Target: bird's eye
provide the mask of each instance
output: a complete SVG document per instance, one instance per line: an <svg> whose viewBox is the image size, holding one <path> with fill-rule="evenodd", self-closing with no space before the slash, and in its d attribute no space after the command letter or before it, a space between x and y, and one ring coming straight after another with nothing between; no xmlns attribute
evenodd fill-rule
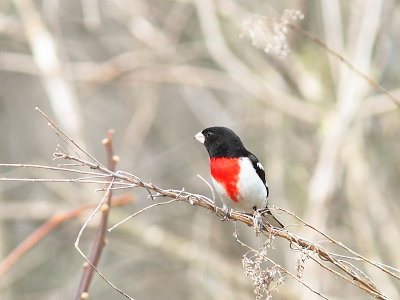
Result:
<svg viewBox="0 0 400 300"><path fill-rule="evenodd" d="M212 132L208 131L206 134L206 138L210 138L213 134Z"/></svg>

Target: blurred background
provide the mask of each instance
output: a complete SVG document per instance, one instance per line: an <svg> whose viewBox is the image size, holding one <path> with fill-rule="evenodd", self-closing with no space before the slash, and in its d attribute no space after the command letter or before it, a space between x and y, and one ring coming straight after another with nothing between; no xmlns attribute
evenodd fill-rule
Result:
<svg viewBox="0 0 400 300"><path fill-rule="evenodd" d="M217 125L227 126L236 131L250 151L256 154L265 166L270 189L270 204L288 209L369 258L399 268L400 160L399 115L397 106L389 99L374 90L334 57L297 32L289 31L287 37L291 53L285 57L267 54L240 35L248 33L242 22L256 14L278 18L285 9L300 9L306 17L297 25L317 36L392 93L399 96L400 22L400 2L392 0L311 1L203 0L82 0L68 1L46 0L1 0L0 6L0 162L54 165L52 154L60 141L33 107L38 106L97 159L106 161L102 142L109 128L115 129L114 150L121 159L117 167L164 188L182 189L211 196L209 189L196 175L209 179L208 156L203 146L193 140L193 135L206 127ZM255 299L251 280L244 275L241 259L246 250L235 241L232 222L223 222L203 209L182 203L155 208L122 225L110 234L99 268L115 284L136 299ZM73 299L78 287L83 261L72 245L83 221L83 217L62 224L20 260L0 281L0 299ZM93 190L98 186L72 183L44 183L0 182L0 260L39 226L56 213L101 200L102 194ZM303 281L332 299L366 299L366 294L306 261ZM269 256L295 274L299 254L290 249L286 241L274 240L275 250L269 250ZM360 263L360 268L391 298L400 299L400 285L383 274ZM272 299L313 299L317 296L289 277ZM111 210L111 225L150 203L145 191L129 190L136 200L132 204ZM66 178L67 174L31 169L0 168L0 177L41 178ZM90 290L90 299L123 299L120 295L96 275ZM255 237L253 229L239 226L241 239L258 248L264 239ZM95 230L96 219L82 239L82 248L88 252ZM299 225L290 229L308 238L315 237ZM293 224L294 220L282 216L284 224Z"/></svg>

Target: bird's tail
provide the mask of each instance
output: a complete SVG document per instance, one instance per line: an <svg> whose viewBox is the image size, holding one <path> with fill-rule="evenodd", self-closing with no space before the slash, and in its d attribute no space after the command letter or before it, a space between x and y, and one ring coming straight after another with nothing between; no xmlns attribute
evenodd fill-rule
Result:
<svg viewBox="0 0 400 300"><path fill-rule="evenodd" d="M267 207L263 213L262 212L262 217L263 221L271 225L276 228L284 228L284 225L278 220L276 218L268 208Z"/></svg>

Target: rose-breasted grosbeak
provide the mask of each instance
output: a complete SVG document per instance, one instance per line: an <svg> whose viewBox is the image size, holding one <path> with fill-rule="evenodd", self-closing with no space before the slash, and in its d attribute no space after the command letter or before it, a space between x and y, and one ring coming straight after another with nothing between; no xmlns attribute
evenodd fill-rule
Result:
<svg viewBox="0 0 400 300"><path fill-rule="evenodd" d="M252 213L257 210L261 210L267 220L272 226L280 228L284 227L272 214L267 207L268 203L267 199L269 192L268 186L266 182L264 168L255 155L247 150L240 139L231 129L224 127L211 127L203 130L195 135L195 139L204 144L209 154L210 160L210 169L214 186L224 204L234 209L247 213Z"/></svg>

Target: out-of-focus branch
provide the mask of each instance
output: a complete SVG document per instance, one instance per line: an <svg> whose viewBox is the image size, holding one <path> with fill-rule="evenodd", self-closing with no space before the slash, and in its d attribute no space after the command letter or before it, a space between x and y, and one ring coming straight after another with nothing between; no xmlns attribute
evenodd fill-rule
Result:
<svg viewBox="0 0 400 300"><path fill-rule="evenodd" d="M0 34L5 34L13 38L14 39L18 39L18 40L23 38L23 32L21 27L17 20L14 17L1 12L0 13Z"/></svg>
<svg viewBox="0 0 400 300"><path fill-rule="evenodd" d="M322 18L324 33L324 37L328 45L334 46L337 52L344 53L344 42L345 36L343 32L342 16L340 8L340 3L336 1L322 0L321 3L321 11L323 18ZM329 55L330 72L332 79L335 83L337 82L340 66L337 62L336 56Z"/></svg>
<svg viewBox="0 0 400 300"><path fill-rule="evenodd" d="M341 164L338 159L338 155L343 144L348 129L359 111L363 98L368 91L367 84L364 84L365 78L354 72L355 67L347 62L341 69L338 85L336 108L326 126L327 128L326 133L322 140L318 158L309 186L309 200L305 218L309 220L319 228L323 230L328 216L326 207L328 199L332 196L338 177ZM362 23L356 27L348 26L357 30L354 34L357 38L353 39L354 44L350 46L354 50L351 56L353 63L364 70L370 70L372 52L378 31L379 22L381 14L382 1L366 1L362 9ZM353 17L352 21L355 25L360 23L359 17ZM351 69L347 68L349 64ZM292 29L296 27L291 26Z"/></svg>
<svg viewBox="0 0 400 300"><path fill-rule="evenodd" d="M378 94L380 95L375 95L371 96L366 99L365 103L361 109L362 117L366 118L373 117L378 116L376 115L381 115L398 110L398 108L397 104L392 101L385 96L386 95ZM391 94L395 94L398 98L400 95L400 89L396 89L391 91Z"/></svg>
<svg viewBox="0 0 400 300"><path fill-rule="evenodd" d="M37 229L15 248L0 264L0 280L20 259L20 258L36 245L44 238L53 230L60 225L65 222L80 216L88 210L93 208L97 204L89 204L71 210L66 212L57 213ZM114 206L120 206L125 205L133 201L132 195L128 194L127 195L123 195L113 199L111 204Z"/></svg>
<svg viewBox="0 0 400 300"><path fill-rule="evenodd" d="M212 0L196 0L195 3L202 30L204 32L205 42L209 52L212 57L237 83L240 86L254 97L265 103L274 107L280 111L295 118L308 123L315 123L320 117L322 112L317 106L300 100L286 94L280 93L276 88L269 85L267 81L257 74L254 74L230 49L226 42L222 33L217 15L217 10Z"/></svg>
<svg viewBox="0 0 400 300"><path fill-rule="evenodd" d="M383 190L376 183L376 174L369 164L363 147L369 147L369 140L365 137L360 125L363 120L356 120L355 126L351 129L351 135L352 144L345 144L343 159L347 173L346 180L344 187L347 197L348 204L351 208L346 214L346 218L350 222L350 226L352 231L348 234L355 237L352 240L356 247L362 249L365 256L372 258L376 261L386 261L391 260L394 266L400 266L400 260L398 254L398 246L400 243L400 237L396 234L390 234L398 231L400 224L399 220L390 217L391 213L390 197L386 197ZM366 273L375 278L376 283L394 299L400 299L400 292L397 287L397 283L379 275L378 270L364 263L364 268ZM371 187L366 191L364 186ZM379 199L378 206L375 199ZM372 240L370 236L377 236ZM358 200L363 198L363 202Z"/></svg>
<svg viewBox="0 0 400 300"><path fill-rule="evenodd" d="M0 69L4 71L15 72L32 75L38 75L38 71L37 67L32 59L32 57L27 55L22 54L18 54L10 52L0 52Z"/></svg>
<svg viewBox="0 0 400 300"><path fill-rule="evenodd" d="M96 29L101 25L101 21L99 5L98 0L82 0L81 3L82 7L83 17L84 23L87 29L92 30Z"/></svg>
<svg viewBox="0 0 400 300"><path fill-rule="evenodd" d="M41 14L36 10L35 3L31 0L14 0L15 6L20 17L32 52L34 61L40 73L44 88L48 96L51 106L61 125L74 135L81 144L82 139L80 138L82 122L79 102L74 87L65 79L61 60L57 52L57 48L56 43L51 33L47 28Z"/></svg>

